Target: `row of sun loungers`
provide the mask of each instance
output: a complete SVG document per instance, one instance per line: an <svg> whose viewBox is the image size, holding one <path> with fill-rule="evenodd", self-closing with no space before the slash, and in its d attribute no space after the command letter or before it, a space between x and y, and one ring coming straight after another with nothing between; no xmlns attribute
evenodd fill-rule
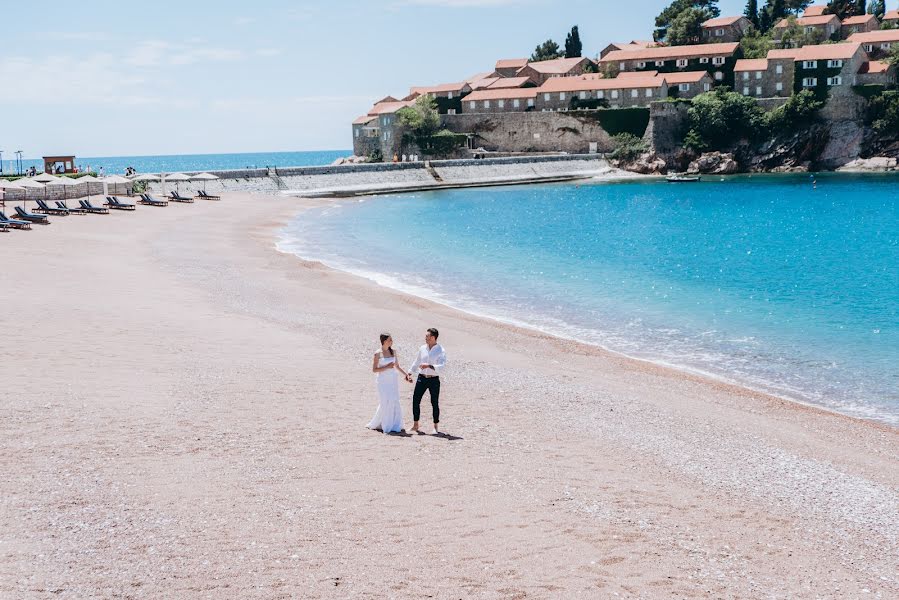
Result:
<svg viewBox="0 0 899 600"><path fill-rule="evenodd" d="M115 196L107 196L105 204L99 206L91 203L90 199L84 200L79 200L79 207L69 207L65 201L54 201L54 207L44 200L36 200L37 207L32 213L19 206L15 207L16 219L9 218L4 212L0 210L0 232L7 232L11 229L30 229L33 223L46 225L50 223L48 216L67 216L71 214L108 214L111 209L132 211L136 209L136 204L124 202ZM183 203L193 203L196 198L210 200L221 200L220 196L210 195L203 191L198 192L196 197L183 196L177 192L173 191L163 199L159 199L149 194L141 194L138 203L150 206L165 207L171 201Z"/></svg>

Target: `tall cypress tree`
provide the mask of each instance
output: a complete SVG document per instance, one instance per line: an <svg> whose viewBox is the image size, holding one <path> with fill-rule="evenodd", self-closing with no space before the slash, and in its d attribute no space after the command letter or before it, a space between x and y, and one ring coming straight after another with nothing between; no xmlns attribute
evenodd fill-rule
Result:
<svg viewBox="0 0 899 600"><path fill-rule="evenodd" d="M759 21L759 15L758 4L757 0L747 0L746 7L744 11L744 15L752 22L754 26L758 29L760 24Z"/></svg>
<svg viewBox="0 0 899 600"><path fill-rule="evenodd" d="M871 11L877 18L882 20L886 11L885 8L885 0L871 0Z"/></svg>
<svg viewBox="0 0 899 600"><path fill-rule="evenodd" d="M857 0L855 4L854 15L864 15L866 12L866 4L867 4L866 0Z"/></svg>
<svg viewBox="0 0 899 600"><path fill-rule="evenodd" d="M578 26L573 26L565 41L565 58L582 57L582 44L579 35Z"/></svg>
<svg viewBox="0 0 899 600"><path fill-rule="evenodd" d="M835 15L842 20L843 19L854 14L857 7L857 0L830 0L828 3L826 13Z"/></svg>

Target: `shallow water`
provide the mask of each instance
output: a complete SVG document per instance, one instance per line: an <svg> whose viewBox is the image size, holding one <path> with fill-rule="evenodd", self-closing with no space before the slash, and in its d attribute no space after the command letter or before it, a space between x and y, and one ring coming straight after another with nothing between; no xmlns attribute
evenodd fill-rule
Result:
<svg viewBox="0 0 899 600"><path fill-rule="evenodd" d="M555 185L442 191L350 201L305 213L285 229L279 248L462 309L595 344L632 356L709 374L746 386L899 425L899 204L895 176L737 176L694 184L669 184L663 181Z"/></svg>

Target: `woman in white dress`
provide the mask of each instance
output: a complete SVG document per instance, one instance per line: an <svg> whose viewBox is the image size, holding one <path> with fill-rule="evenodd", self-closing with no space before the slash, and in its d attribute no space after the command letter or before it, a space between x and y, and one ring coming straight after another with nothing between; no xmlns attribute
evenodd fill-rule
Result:
<svg viewBox="0 0 899 600"><path fill-rule="evenodd" d="M385 433L403 432L403 419L399 396L398 371L406 377L406 373L400 365L398 357L392 347L393 341L389 333L380 334L381 348L373 357L372 372L376 373L376 382L379 400L379 405L373 418L367 426L370 429L381 431Z"/></svg>

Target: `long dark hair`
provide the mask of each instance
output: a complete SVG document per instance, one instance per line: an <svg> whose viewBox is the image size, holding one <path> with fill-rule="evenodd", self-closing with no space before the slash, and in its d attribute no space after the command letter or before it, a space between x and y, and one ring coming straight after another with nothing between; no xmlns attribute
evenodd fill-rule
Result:
<svg viewBox="0 0 899 600"><path fill-rule="evenodd" d="M388 339L392 336L388 333L383 333L381 334L380 335L380 340L382 347L383 347L384 342ZM390 353L390 356L394 356L394 351L392 347L388 348L388 349Z"/></svg>

